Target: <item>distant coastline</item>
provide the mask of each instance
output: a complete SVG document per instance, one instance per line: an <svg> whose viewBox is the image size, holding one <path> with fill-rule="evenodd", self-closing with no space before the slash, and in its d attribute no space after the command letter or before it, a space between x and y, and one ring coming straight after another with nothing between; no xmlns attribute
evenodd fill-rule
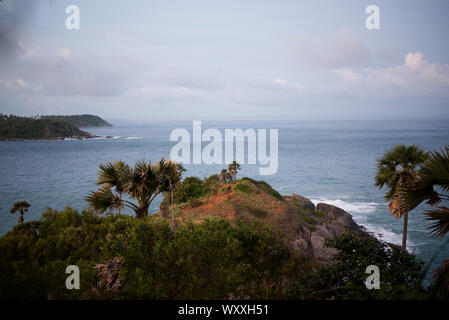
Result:
<svg viewBox="0 0 449 320"><path fill-rule="evenodd" d="M12 115L6 115L0 114L0 141L25 141L48 140L79 140L95 138L108 138L108 136L98 136L82 130L76 124L82 125L86 127L110 127L112 125L99 117L92 115L58 116L47 116L23 117Z"/></svg>

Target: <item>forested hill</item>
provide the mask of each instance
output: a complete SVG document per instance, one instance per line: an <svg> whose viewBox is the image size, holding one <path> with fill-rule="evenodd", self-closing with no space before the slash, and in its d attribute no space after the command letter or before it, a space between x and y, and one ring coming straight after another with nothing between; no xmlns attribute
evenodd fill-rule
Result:
<svg viewBox="0 0 449 320"><path fill-rule="evenodd" d="M86 114L81 115L59 115L43 116L39 117L42 119L46 119L59 120L66 121L78 127L108 127L112 126L112 125L98 116L94 115Z"/></svg>
<svg viewBox="0 0 449 320"><path fill-rule="evenodd" d="M78 127L71 123L63 120L47 118L33 118L10 115L9 116L0 114L0 140L21 140L44 139L78 138L86 138L91 137L90 133L80 130Z"/></svg>

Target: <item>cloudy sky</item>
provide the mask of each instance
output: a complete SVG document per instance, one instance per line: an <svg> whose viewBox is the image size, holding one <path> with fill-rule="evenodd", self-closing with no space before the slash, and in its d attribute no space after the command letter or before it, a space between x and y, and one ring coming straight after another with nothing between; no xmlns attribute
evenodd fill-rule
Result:
<svg viewBox="0 0 449 320"><path fill-rule="evenodd" d="M321 0L293 1L229 0L225 1L197 0L126 1L104 0L0 0L0 112L24 115L93 113L111 119L295 119L392 119L431 117L449 117L449 0L369 0L327 1ZM78 5L80 10L80 30L69 30L65 28L66 7L72 4ZM380 7L380 30L367 30L365 9L370 3Z"/></svg>

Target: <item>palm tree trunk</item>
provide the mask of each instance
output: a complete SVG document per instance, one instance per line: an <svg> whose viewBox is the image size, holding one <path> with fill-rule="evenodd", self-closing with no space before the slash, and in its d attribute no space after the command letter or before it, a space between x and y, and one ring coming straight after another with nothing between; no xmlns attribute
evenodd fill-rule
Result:
<svg viewBox="0 0 449 320"><path fill-rule="evenodd" d="M405 212L404 215L404 219L403 234L402 245L402 249L405 253L406 250L407 234L408 215L408 212Z"/></svg>

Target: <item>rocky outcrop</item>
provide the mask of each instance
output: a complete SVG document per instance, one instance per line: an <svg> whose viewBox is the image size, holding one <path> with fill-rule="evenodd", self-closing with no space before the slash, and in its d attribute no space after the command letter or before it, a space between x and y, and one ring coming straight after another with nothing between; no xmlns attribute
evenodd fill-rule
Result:
<svg viewBox="0 0 449 320"><path fill-rule="evenodd" d="M242 219L252 223L254 220L261 225L267 225L273 230L280 231L286 241L295 250L299 251L312 261L321 264L330 264L335 253L335 249L324 247L325 240L343 235L347 230L359 231L359 226L352 220L352 216L342 209L328 204L321 203L315 206L310 199L294 194L290 196L281 196L267 184L248 179L243 179L231 184L219 184L216 188L216 192L200 199L200 205L192 206L187 203L176 208L180 211L179 216L186 220L201 221L212 218L222 218L234 221Z"/></svg>
<svg viewBox="0 0 449 320"><path fill-rule="evenodd" d="M330 239L341 235L348 231L360 232L360 228L353 220L351 215L342 209L335 206L323 203L319 203L317 206L317 212L320 217L321 215L320 223L316 225L316 231L312 232L310 236L310 240L314 254L314 258L318 263L327 264L332 262L332 257L338 252L333 248L325 248L324 243L326 239Z"/></svg>
<svg viewBox="0 0 449 320"><path fill-rule="evenodd" d="M346 231L344 230L360 231L360 227L353 221L351 214L342 209L332 205L323 203L319 203L317 206L317 212L321 212L325 218L334 224L335 228L337 228L340 233Z"/></svg>
<svg viewBox="0 0 449 320"><path fill-rule="evenodd" d="M311 200L307 198L301 196L294 193L291 196L293 200L294 201L302 208L310 210L315 211L315 206Z"/></svg>

